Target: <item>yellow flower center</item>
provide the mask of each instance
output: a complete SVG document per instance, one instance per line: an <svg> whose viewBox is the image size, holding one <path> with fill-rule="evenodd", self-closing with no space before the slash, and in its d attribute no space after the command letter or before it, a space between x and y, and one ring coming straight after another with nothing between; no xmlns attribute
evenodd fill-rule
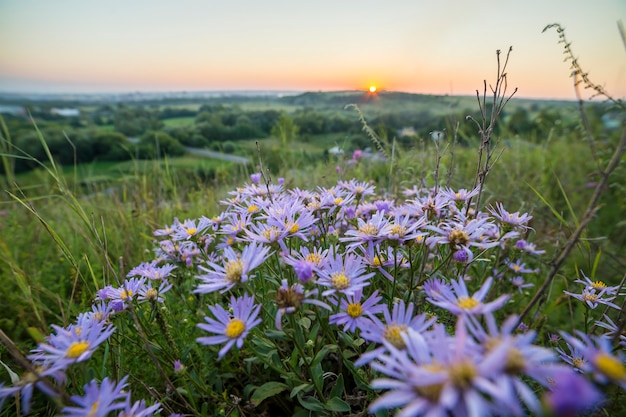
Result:
<svg viewBox="0 0 626 417"><path fill-rule="evenodd" d="M423 235L419 235L415 237L415 243L420 244L424 242L425 236Z"/></svg>
<svg viewBox="0 0 626 417"><path fill-rule="evenodd" d="M459 246L466 245L469 241L469 236L465 231L459 230L453 230L448 234L448 239L451 245L454 246Z"/></svg>
<svg viewBox="0 0 626 417"><path fill-rule="evenodd" d="M195 228L187 228L187 230L186 230L188 235L194 235L197 231L197 229Z"/></svg>
<svg viewBox="0 0 626 417"><path fill-rule="evenodd" d="M365 235L374 236L378 234L378 228L375 226L369 223L367 223L359 228L359 232L365 234Z"/></svg>
<svg viewBox="0 0 626 417"><path fill-rule="evenodd" d="M382 264L383 263L378 255L375 255L372 261L373 266L378 267L380 267Z"/></svg>
<svg viewBox="0 0 626 417"><path fill-rule="evenodd" d="M92 406L88 415L86 416L89 417L93 417L97 415L98 408L99 404L99 401L96 401Z"/></svg>
<svg viewBox="0 0 626 417"><path fill-rule="evenodd" d="M344 272L342 271L343 272L333 274L331 277L331 283L332 287L338 290L343 290L349 287L350 285L350 278L346 276Z"/></svg>
<svg viewBox="0 0 626 417"><path fill-rule="evenodd" d="M586 293L582 295L583 300L586 301L595 302L597 299L597 295L592 293Z"/></svg>
<svg viewBox="0 0 626 417"><path fill-rule="evenodd" d="M120 298L123 300L125 300L128 298L132 298L133 294L133 291L129 289L128 290L124 289L123 289L120 294Z"/></svg>
<svg viewBox="0 0 626 417"><path fill-rule="evenodd" d="M243 263L238 259L236 260L231 260L226 263L225 267L226 275L225 273L226 280L232 283L240 282L243 272Z"/></svg>
<svg viewBox="0 0 626 417"><path fill-rule="evenodd" d="M145 294L145 298L150 300L157 299L158 297L158 293L156 289L152 288L151 288L147 290Z"/></svg>
<svg viewBox="0 0 626 417"><path fill-rule="evenodd" d="M308 262L314 263L314 264L318 265L321 263L322 259L321 255L320 255L316 253L311 253L307 255L306 254L305 260Z"/></svg>
<svg viewBox="0 0 626 417"><path fill-rule="evenodd" d="M241 320L237 318L232 318L225 328L225 335L230 338L236 338L240 336L244 332L245 328L245 323Z"/></svg>
<svg viewBox="0 0 626 417"><path fill-rule="evenodd" d="M253 204L254 205L250 205L247 209L248 213L255 213L259 211L259 207L258 206Z"/></svg>
<svg viewBox="0 0 626 417"><path fill-rule="evenodd" d="M392 325L387 326L385 331L383 335L384 338L395 347L399 349L405 349L406 345L401 335L407 331L407 327L404 325L396 325L392 324Z"/></svg>
<svg viewBox="0 0 626 417"><path fill-rule="evenodd" d="M608 287L607 286L603 281L594 281L590 286L595 289L598 290L604 289Z"/></svg>
<svg viewBox="0 0 626 417"><path fill-rule="evenodd" d="M512 374L516 374L524 370L526 365L524 356L520 350L516 348L512 347L508 349L505 367L505 372ZM501 340L497 338L492 338L485 341L484 344L485 347L488 352L493 350L500 344Z"/></svg>
<svg viewBox="0 0 626 417"><path fill-rule="evenodd" d="M626 381L626 368L622 362L615 357L611 355L604 353L599 353L594 359L595 364L598 369L604 374L613 380L618 381Z"/></svg>
<svg viewBox="0 0 626 417"><path fill-rule="evenodd" d="M581 370L585 363L584 358L578 357L572 359L573 366Z"/></svg>
<svg viewBox="0 0 626 417"><path fill-rule="evenodd" d="M86 351L87 351L89 347L89 343L85 341L80 341L76 342L73 342L68 348L66 352L66 357L74 359L74 358L78 358L81 355Z"/></svg>
<svg viewBox="0 0 626 417"><path fill-rule="evenodd" d="M460 363L456 364L449 369L449 375L452 382L455 386L462 389L466 389L470 386L473 379L478 373L475 366L471 361L465 361Z"/></svg>
<svg viewBox="0 0 626 417"><path fill-rule="evenodd" d="M339 197L334 199L334 203L335 205L339 205L343 202L343 198Z"/></svg>
<svg viewBox="0 0 626 417"><path fill-rule="evenodd" d="M519 265L515 265L517 264L513 265L512 266L513 271L518 272L521 270L521 266Z"/></svg>
<svg viewBox="0 0 626 417"><path fill-rule="evenodd" d="M349 303L347 307L346 311L349 316L353 318L355 318L359 317L362 313L363 312L362 307L360 303Z"/></svg>
<svg viewBox="0 0 626 417"><path fill-rule="evenodd" d="M293 234L297 233L299 229L299 225L296 223L294 223L289 230L290 233Z"/></svg>
<svg viewBox="0 0 626 417"><path fill-rule="evenodd" d="M272 226L262 231L261 234L263 237L269 241L273 241L277 240L277 239L280 234L278 228L274 226Z"/></svg>
<svg viewBox="0 0 626 417"><path fill-rule="evenodd" d="M458 300L457 305L461 308L465 310L470 310L480 305L479 301L472 297L459 297Z"/></svg>
<svg viewBox="0 0 626 417"><path fill-rule="evenodd" d="M400 225L394 225L391 229L391 233L392 235L396 235L399 237L404 237L406 233L406 228Z"/></svg>
<svg viewBox="0 0 626 417"><path fill-rule="evenodd" d="M417 393L433 403L438 403L441 393L443 389L443 383L437 384L423 385L414 388ZM432 372L440 372L446 370L442 366L435 364L428 365L424 365L422 368Z"/></svg>

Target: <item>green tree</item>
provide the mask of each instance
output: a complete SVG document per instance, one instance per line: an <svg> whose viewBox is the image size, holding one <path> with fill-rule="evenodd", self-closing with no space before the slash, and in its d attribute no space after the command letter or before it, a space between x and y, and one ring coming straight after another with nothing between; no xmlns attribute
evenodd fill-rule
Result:
<svg viewBox="0 0 626 417"><path fill-rule="evenodd" d="M285 147L290 143L294 141L298 135L299 131L299 128L294 122L286 113L282 113L280 117L274 126L271 131L271 135L280 139L282 143Z"/></svg>

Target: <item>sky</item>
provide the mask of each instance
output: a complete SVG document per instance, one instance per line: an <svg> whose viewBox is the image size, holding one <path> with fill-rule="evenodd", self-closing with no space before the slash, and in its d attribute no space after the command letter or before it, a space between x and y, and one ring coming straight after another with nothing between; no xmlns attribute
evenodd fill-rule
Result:
<svg viewBox="0 0 626 417"><path fill-rule="evenodd" d="M616 25L619 20L626 26L626 0L383 0L308 0L118 0L96 1L74 0L0 0L0 93L15 92L64 93L243 90L318 91L366 89L372 84L384 90L431 94L472 95L483 88L483 82L494 83L496 71L496 50L513 48L508 67L508 90L518 87L517 97L576 99L568 63L564 62L563 48L554 30L541 33L546 24L561 23L579 61L594 82L604 86L614 97L626 97L626 50Z"/></svg>

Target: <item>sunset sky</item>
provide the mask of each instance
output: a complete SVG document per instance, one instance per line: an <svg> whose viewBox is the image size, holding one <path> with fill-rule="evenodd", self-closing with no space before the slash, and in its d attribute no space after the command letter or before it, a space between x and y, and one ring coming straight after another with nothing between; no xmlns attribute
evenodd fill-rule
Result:
<svg viewBox="0 0 626 417"><path fill-rule="evenodd" d="M492 81L496 72L495 50L513 48L509 69L509 86L519 88L518 97L575 99L570 73L555 31L541 32L547 24L558 22L563 25L574 50L590 77L617 97L626 97L626 52L617 28L618 19L626 25L626 0L442 0L346 1L342 0L290 1L286 0L232 1L194 0L109 0L105 1L63 0L0 0L0 98L3 92L98 92L228 90L291 90L304 91L366 89L372 84L381 89L432 94L474 94L485 80Z"/></svg>

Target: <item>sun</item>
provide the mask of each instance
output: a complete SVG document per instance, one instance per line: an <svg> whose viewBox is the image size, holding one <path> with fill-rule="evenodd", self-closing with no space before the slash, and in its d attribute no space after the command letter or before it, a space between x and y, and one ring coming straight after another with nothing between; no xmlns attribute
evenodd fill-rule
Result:
<svg viewBox="0 0 626 417"><path fill-rule="evenodd" d="M371 93L375 93L377 91L377 87L375 85L371 85L369 88L369 92Z"/></svg>

